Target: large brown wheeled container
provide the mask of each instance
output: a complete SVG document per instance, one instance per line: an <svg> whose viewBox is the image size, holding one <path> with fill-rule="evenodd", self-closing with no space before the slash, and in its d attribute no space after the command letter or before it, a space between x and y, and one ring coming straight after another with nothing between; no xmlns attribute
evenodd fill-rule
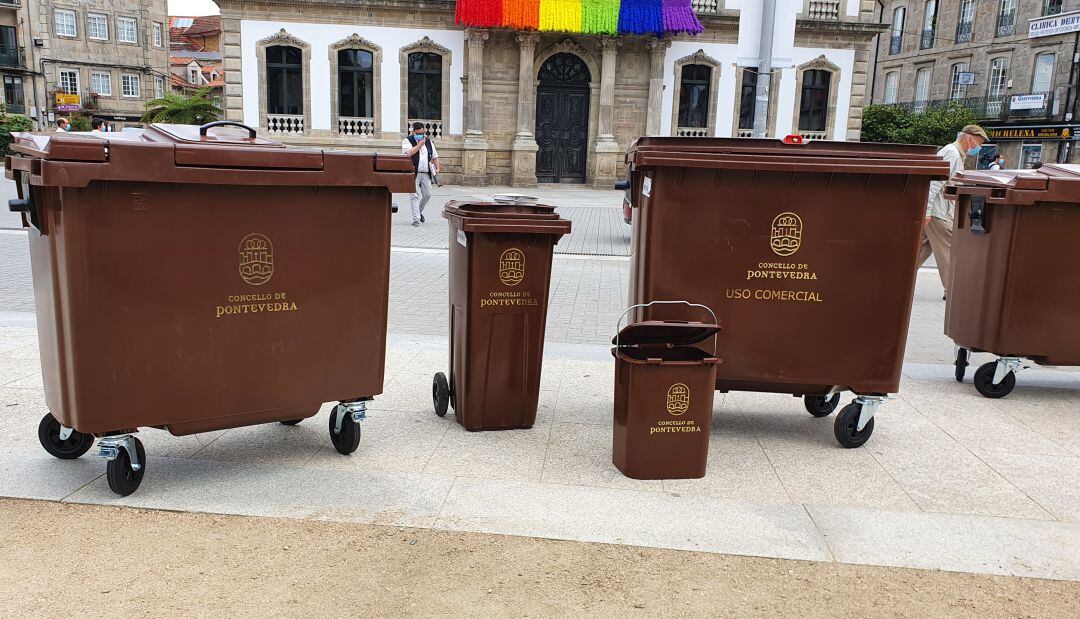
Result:
<svg viewBox="0 0 1080 619"><path fill-rule="evenodd" d="M618 331L612 351L616 361L613 431L613 463L626 476L637 479L674 479L703 477L706 473L717 365L721 362L714 355L692 345L714 338L719 329L714 315L708 311L714 322L652 321L630 324Z"/></svg>
<svg viewBox="0 0 1080 619"><path fill-rule="evenodd" d="M1045 164L1037 170L980 171L961 172L946 190L947 196L956 201L951 283L946 309L945 333L957 344L956 379L963 381L970 352L990 352L999 358L983 365L975 372L974 385L983 396L995 398L1005 397L1015 388L1015 375L1026 357L1039 365L1080 366L1080 330L1076 326L1080 311L1080 279L1074 276L1080 256L1080 165Z"/></svg>
<svg viewBox="0 0 1080 619"><path fill-rule="evenodd" d="M450 202L443 212L449 221L450 375L436 373L433 383L433 399L436 413L442 416L452 404L457 421L469 430L529 428L534 424L538 403L553 249L561 237L570 232L571 222L559 217L549 205L488 202Z"/></svg>
<svg viewBox="0 0 1080 619"><path fill-rule="evenodd" d="M113 491L127 495L139 485L147 463L141 442L129 434L145 427L164 428L177 435L280 421L291 424L315 414L323 401L341 401L330 418L331 439L342 454L356 450L365 401L382 392L388 295L391 192L412 190L411 164L407 158L292 148L256 137L255 131L229 121L202 126L162 125L98 137L84 134L16 135L14 154L6 159L6 174L20 184L20 199L11 202L28 227L45 395L51 411L38 427L42 445L56 457L75 458L88 451L97 435Z"/></svg>
<svg viewBox="0 0 1080 619"><path fill-rule="evenodd" d="M838 415L834 433L842 446L859 447L871 436L874 411L884 395L898 390L915 281L918 252L930 181L946 179L949 169L932 147L817 141L805 143L795 136L790 140L639 138L628 153L630 203L634 206L630 293L630 304L679 298L713 308L726 326L716 354L725 361L717 370L717 389L778 392L806 396L806 408L815 416L826 416L836 408L840 391L851 390L859 396ZM635 322L672 318L669 307L656 306L638 311Z"/></svg>

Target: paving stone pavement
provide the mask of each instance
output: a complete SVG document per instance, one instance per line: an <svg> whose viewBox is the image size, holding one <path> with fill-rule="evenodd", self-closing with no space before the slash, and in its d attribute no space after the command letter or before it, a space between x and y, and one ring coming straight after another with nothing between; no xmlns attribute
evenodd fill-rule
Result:
<svg viewBox="0 0 1080 619"><path fill-rule="evenodd" d="M1080 580L1080 375L1070 370L1038 368L1019 374L1017 391L1003 400L988 400L952 378L951 345L942 334L944 304L934 271L919 273L901 390L880 411L873 438L862 449L842 450L832 437L832 419L812 419L791 396L740 392L715 395L707 474L703 479L639 481L623 477L611 463L613 364L608 343L625 302L629 262L621 257L558 256L554 259L547 341L537 423L531 430L473 433L431 411L431 376L448 364L446 252L399 246L392 254L388 351L383 394L371 406L359 451L348 458L335 453L326 436L328 404L315 417L291 428L274 424L182 437L152 429L140 433L148 454L147 476L138 492L121 500L108 491L103 463L90 454L76 461L53 460L37 445L36 426L47 410L41 376L24 232L0 232L0 496L223 513L377 523L777 557Z"/></svg>

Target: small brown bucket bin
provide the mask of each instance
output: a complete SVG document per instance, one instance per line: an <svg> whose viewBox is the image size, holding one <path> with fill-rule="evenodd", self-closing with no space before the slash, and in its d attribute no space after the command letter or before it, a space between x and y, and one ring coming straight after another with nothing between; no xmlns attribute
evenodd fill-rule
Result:
<svg viewBox="0 0 1080 619"><path fill-rule="evenodd" d="M618 331L612 351L616 361L613 443L613 463L627 477L638 479L665 479L700 478L705 475L717 368L720 361L715 355L715 338L720 329L712 310L705 306L678 301L655 301L649 304L632 306L627 311L655 304L683 304L706 311L713 319L712 323L659 320L630 324ZM693 345L714 337L714 350L712 354Z"/></svg>

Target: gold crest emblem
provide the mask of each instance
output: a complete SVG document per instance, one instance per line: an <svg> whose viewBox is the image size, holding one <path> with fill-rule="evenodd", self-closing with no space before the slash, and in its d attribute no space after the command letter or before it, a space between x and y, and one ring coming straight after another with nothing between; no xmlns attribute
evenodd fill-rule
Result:
<svg viewBox="0 0 1080 619"><path fill-rule="evenodd" d="M666 407L669 414L676 416L684 414L689 409L690 401L690 390L685 384L679 383L675 383L669 389L667 395Z"/></svg>
<svg viewBox="0 0 1080 619"><path fill-rule="evenodd" d="M273 246L269 238L262 234L254 233L243 237L239 247L239 274L246 283L257 286L267 283L271 278L274 272Z"/></svg>
<svg viewBox="0 0 1080 619"><path fill-rule="evenodd" d="M499 260L499 268L498 273L500 281L505 285L510 286L514 286L520 283L524 279L525 271L525 259L524 254L520 249L514 248L510 248L503 252Z"/></svg>
<svg viewBox="0 0 1080 619"><path fill-rule="evenodd" d="M776 216L772 224L770 240L770 245L775 254L782 256L789 256L797 252L801 245L803 230L803 224L799 216L790 212L785 212Z"/></svg>

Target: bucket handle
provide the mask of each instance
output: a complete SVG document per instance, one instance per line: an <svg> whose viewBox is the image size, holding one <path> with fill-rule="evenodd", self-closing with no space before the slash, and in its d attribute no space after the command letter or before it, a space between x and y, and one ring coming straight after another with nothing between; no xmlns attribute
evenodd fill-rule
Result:
<svg viewBox="0 0 1080 619"><path fill-rule="evenodd" d="M693 303L684 300L672 301L665 301L660 300L642 304L638 304L632 305L625 310L617 322L616 331L616 338L615 345L618 350L619 346L619 338L621 331L621 325L623 320L629 312L637 308L646 308L653 305L663 304L664 305L683 305L694 308L701 308L708 312L712 319L714 324L718 324L716 315L712 309L705 305ZM713 357L715 357L717 352L717 344L718 334L714 333L713 337L714 343Z"/></svg>

